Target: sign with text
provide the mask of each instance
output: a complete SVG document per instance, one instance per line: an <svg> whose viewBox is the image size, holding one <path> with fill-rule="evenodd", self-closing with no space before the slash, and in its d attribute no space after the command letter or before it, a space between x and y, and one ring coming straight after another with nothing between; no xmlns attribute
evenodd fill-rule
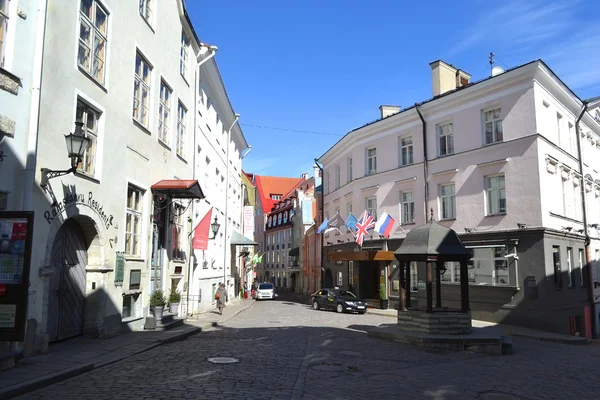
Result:
<svg viewBox="0 0 600 400"><path fill-rule="evenodd" d="M245 237L250 238L254 240L254 207L252 206L244 206L244 229L243 233Z"/></svg>
<svg viewBox="0 0 600 400"><path fill-rule="evenodd" d="M0 286L1 290L0 301L0 341L23 341L24 339L28 300L28 292L32 242L34 212L12 212L0 211Z"/></svg>

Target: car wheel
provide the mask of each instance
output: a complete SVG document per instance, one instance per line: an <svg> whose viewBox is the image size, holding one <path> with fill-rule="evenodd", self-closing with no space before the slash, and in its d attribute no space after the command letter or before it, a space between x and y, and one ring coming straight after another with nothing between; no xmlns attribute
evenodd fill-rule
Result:
<svg viewBox="0 0 600 400"><path fill-rule="evenodd" d="M319 310L319 306L316 300L315 302L314 300L313 305L313 309L315 310Z"/></svg>
<svg viewBox="0 0 600 400"><path fill-rule="evenodd" d="M340 303L338 303L336 309L337 312L339 313L343 313L344 309L343 310L343 305Z"/></svg>

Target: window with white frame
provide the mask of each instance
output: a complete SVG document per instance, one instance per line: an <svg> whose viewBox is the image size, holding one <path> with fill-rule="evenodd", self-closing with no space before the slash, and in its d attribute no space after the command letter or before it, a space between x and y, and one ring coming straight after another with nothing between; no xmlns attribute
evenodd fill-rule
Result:
<svg viewBox="0 0 600 400"><path fill-rule="evenodd" d="M569 141L571 149L571 154L575 156L576 157L578 156L577 149L577 139L576 134L574 130L574 125L570 123L568 123L568 129Z"/></svg>
<svg viewBox="0 0 600 400"><path fill-rule="evenodd" d="M353 161L351 157L347 159L347 181L348 183L352 181L353 177Z"/></svg>
<svg viewBox="0 0 600 400"><path fill-rule="evenodd" d="M375 174L377 171L377 159L376 148L374 147L372 148L368 148L367 151L367 166L366 164L367 169L366 174L369 175Z"/></svg>
<svg viewBox="0 0 600 400"><path fill-rule="evenodd" d="M0 67L3 67L4 65L6 46L6 42L8 26L9 16L9 8L10 0L0 0Z"/></svg>
<svg viewBox="0 0 600 400"><path fill-rule="evenodd" d="M108 16L107 12L97 0L81 0L80 5L80 19L78 61L79 66L101 84L104 84L105 76L105 70L107 34Z"/></svg>
<svg viewBox="0 0 600 400"><path fill-rule="evenodd" d="M486 188L487 206L486 215L494 215L506 213L506 204L505 181L504 175L486 177Z"/></svg>
<svg viewBox="0 0 600 400"><path fill-rule="evenodd" d="M184 146L185 142L186 128L186 120L187 110L180 101L178 104L177 127L177 136L176 151L179 156L184 157L185 155Z"/></svg>
<svg viewBox="0 0 600 400"><path fill-rule="evenodd" d="M150 91L151 68L147 60L138 52L136 52L136 56L134 80L133 118L144 127L148 129L148 115Z"/></svg>
<svg viewBox="0 0 600 400"><path fill-rule="evenodd" d="M556 117L557 137L557 142L560 147L562 144L562 132L561 128L562 124L562 115L559 113L557 113Z"/></svg>
<svg viewBox="0 0 600 400"><path fill-rule="evenodd" d="M90 145L85 151L81 162L78 166L78 171L90 176L94 176L95 172L96 157L98 136L98 123L101 113L96 110L80 99L77 100L76 120L83 122L83 130L86 137L90 139Z"/></svg>
<svg viewBox="0 0 600 400"><path fill-rule="evenodd" d="M168 144L169 133L170 117L170 108L172 91L168 85L161 78L160 89L159 109L158 124L158 139L164 143Z"/></svg>
<svg viewBox="0 0 600 400"><path fill-rule="evenodd" d="M584 249L579 249L578 260L578 264L580 279L580 285L581 287L585 287L586 281L585 283L584 274Z"/></svg>
<svg viewBox="0 0 600 400"><path fill-rule="evenodd" d="M347 203L347 208L346 206L347 210L345 211L347 211L347 215L350 215L352 212L352 202L348 202L350 203Z"/></svg>
<svg viewBox="0 0 600 400"><path fill-rule="evenodd" d="M452 183L450 184L439 185L439 199L440 219L456 219L455 189L455 184Z"/></svg>
<svg viewBox="0 0 600 400"><path fill-rule="evenodd" d="M186 208L182 205L178 203L174 202L173 205L172 235L171 241L172 247L172 256L174 260L185 260L184 247L184 231L183 227L185 219L185 212Z"/></svg>
<svg viewBox="0 0 600 400"><path fill-rule="evenodd" d="M342 272L338 271L337 276L337 284L338 286L342 286L343 284L343 276Z"/></svg>
<svg viewBox="0 0 600 400"><path fill-rule="evenodd" d="M144 191L132 185L128 186L126 215L125 234L125 254L130 256L139 257L141 256L141 234L143 215L143 201Z"/></svg>
<svg viewBox="0 0 600 400"><path fill-rule="evenodd" d="M153 3L152 5L153 0L139 0L139 10L140 14L148 24L152 25L152 9Z"/></svg>
<svg viewBox="0 0 600 400"><path fill-rule="evenodd" d="M188 55L190 41L184 31L182 31L181 38L180 61L180 73L183 77L187 79L189 58Z"/></svg>
<svg viewBox="0 0 600 400"><path fill-rule="evenodd" d="M401 154L401 166L404 166L413 164L413 141L411 136L407 137L400 138Z"/></svg>
<svg viewBox="0 0 600 400"><path fill-rule="evenodd" d="M324 191L326 194L330 192L329 172L328 170L325 174L325 178L323 183L324 185Z"/></svg>
<svg viewBox="0 0 600 400"><path fill-rule="evenodd" d="M415 211L414 192L410 191L400 192L400 204L401 208L400 212L401 218L401 224L409 224L415 222Z"/></svg>
<svg viewBox="0 0 600 400"><path fill-rule="evenodd" d="M582 182L580 177L574 174L573 179L572 191L573 189L573 213L572 218L580 220L582 217L582 204L581 186Z"/></svg>
<svg viewBox="0 0 600 400"><path fill-rule="evenodd" d="M335 188L336 190L340 188L341 182L341 169L339 164L335 166Z"/></svg>
<svg viewBox="0 0 600 400"><path fill-rule="evenodd" d="M503 132L501 114L501 108L495 108L495 109L484 111L484 122L485 144L491 144L503 141Z"/></svg>
<svg viewBox="0 0 600 400"><path fill-rule="evenodd" d="M573 248L569 247L567 247L567 262L568 284L569 288L574 286L574 282L573 257Z"/></svg>
<svg viewBox="0 0 600 400"><path fill-rule="evenodd" d="M377 199L374 195L373 197L369 197L365 199L365 206L366 210L373 218L375 221L377 218Z"/></svg>
<svg viewBox="0 0 600 400"><path fill-rule="evenodd" d="M453 123L447 123L438 126L438 144L439 156L444 156L454 154L453 128Z"/></svg>

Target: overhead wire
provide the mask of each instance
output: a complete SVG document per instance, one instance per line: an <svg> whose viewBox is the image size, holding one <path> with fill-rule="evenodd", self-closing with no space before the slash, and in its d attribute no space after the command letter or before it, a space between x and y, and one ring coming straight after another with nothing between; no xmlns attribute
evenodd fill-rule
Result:
<svg viewBox="0 0 600 400"><path fill-rule="evenodd" d="M258 125L245 123L241 123L240 125L257 128L264 129L293 132L300 133L313 134L333 136L337 136L341 137L345 135L342 134L338 134L325 132L311 131L294 129L288 128L274 127Z"/></svg>

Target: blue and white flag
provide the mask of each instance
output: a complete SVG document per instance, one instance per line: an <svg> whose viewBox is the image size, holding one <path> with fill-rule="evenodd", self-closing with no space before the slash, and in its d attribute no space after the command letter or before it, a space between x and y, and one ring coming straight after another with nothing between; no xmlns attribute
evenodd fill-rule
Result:
<svg viewBox="0 0 600 400"><path fill-rule="evenodd" d="M319 234L321 233L327 228L329 220L326 217L325 219L321 225L319 226L317 230L317 234Z"/></svg>

